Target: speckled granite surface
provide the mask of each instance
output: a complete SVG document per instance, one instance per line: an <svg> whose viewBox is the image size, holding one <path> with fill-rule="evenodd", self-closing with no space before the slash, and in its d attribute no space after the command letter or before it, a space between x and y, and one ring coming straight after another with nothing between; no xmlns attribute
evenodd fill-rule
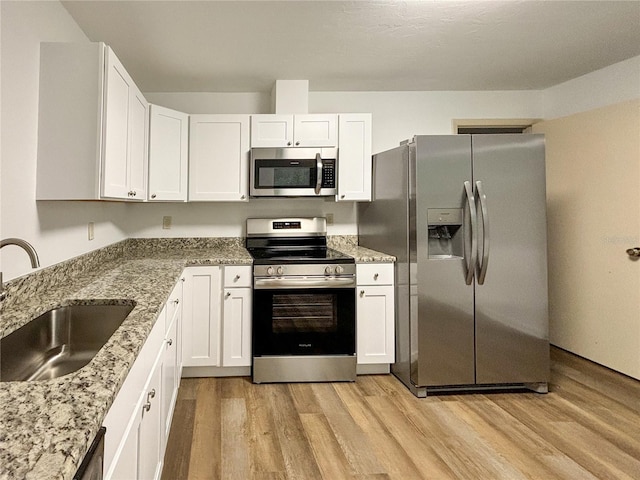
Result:
<svg viewBox="0 0 640 480"><path fill-rule="evenodd" d="M8 286L9 297L0 305L0 337L5 336L44 312L57 306L81 303L135 302L136 306L115 333L89 364L78 371L53 380L30 382L0 382L0 480L25 479L29 480L66 479L72 478L145 341L182 270L188 265L251 264L252 258L244 248L244 240L236 238L214 238L210 239L130 239L11 281ZM356 237L329 237L331 247L355 257L357 262L392 262L395 258L357 246Z"/></svg>

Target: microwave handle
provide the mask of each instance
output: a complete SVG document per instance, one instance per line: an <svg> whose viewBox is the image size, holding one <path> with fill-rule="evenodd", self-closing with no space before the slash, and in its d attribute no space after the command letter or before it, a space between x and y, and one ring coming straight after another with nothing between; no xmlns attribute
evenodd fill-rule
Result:
<svg viewBox="0 0 640 480"><path fill-rule="evenodd" d="M322 183L323 169L323 165L322 158L320 153L316 153L316 161L317 173L315 191L316 194L320 194Z"/></svg>

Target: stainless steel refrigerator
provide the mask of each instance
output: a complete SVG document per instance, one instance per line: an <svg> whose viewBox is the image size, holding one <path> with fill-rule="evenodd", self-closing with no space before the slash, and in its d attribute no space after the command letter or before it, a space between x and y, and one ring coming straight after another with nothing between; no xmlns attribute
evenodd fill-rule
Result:
<svg viewBox="0 0 640 480"><path fill-rule="evenodd" d="M523 387L542 393L547 391L549 371L546 212L544 140L542 135L517 134L480 135L417 136L398 147L373 156L374 177L373 202L358 204L359 244L396 256L396 359L391 370L416 396L424 396L432 392Z"/></svg>

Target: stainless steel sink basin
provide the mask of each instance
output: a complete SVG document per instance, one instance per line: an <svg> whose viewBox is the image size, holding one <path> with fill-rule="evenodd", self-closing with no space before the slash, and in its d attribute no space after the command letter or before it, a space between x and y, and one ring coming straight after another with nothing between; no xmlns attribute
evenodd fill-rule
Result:
<svg viewBox="0 0 640 480"><path fill-rule="evenodd" d="M133 303L126 305L74 305L55 308L43 314L0 340L0 381L23 381L52 379L73 372L88 364L121 324L134 307Z"/></svg>

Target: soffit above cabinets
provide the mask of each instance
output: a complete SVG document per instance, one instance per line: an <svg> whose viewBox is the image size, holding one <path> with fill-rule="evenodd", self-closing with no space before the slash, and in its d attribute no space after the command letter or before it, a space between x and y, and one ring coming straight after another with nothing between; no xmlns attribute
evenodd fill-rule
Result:
<svg viewBox="0 0 640 480"><path fill-rule="evenodd" d="M144 92L269 92L276 79L309 79L310 91L497 90L543 89L640 54L640 1L425 1L421 2L349 1L65 1L61 2L91 41L103 41L111 46Z"/></svg>

